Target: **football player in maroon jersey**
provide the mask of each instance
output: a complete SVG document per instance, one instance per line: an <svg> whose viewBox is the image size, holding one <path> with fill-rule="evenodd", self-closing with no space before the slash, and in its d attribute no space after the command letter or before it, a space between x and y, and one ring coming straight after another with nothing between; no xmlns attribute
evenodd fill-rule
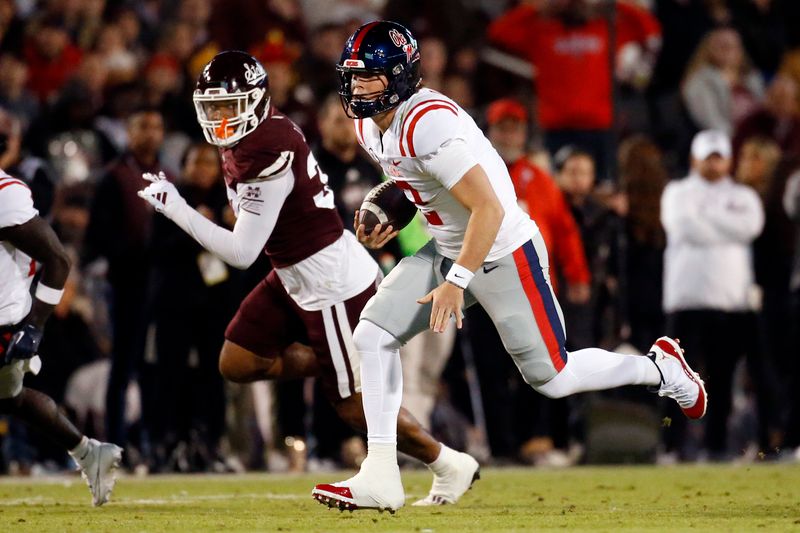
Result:
<svg viewBox="0 0 800 533"><path fill-rule="evenodd" d="M212 59L201 72L193 98L197 116L207 141L219 147L228 196L237 219L233 231L218 226L187 205L164 175L144 174L144 178L152 183L138 194L222 260L237 268L248 268L264 249L275 269L246 297L227 329L220 359L220 369L224 377L235 382L319 376L326 394L341 418L362 431L366 430L360 391L360 359L352 340L352 332L362 310L382 277L378 266L352 233L345 231L335 208L333 195L300 129L270 104L267 72L256 59L240 51L224 51ZM451 450L433 439L410 414L402 410L398 421L399 449L427 464L435 475L431 501L454 503L468 487L453 494L448 479L458 477L462 454Z"/></svg>

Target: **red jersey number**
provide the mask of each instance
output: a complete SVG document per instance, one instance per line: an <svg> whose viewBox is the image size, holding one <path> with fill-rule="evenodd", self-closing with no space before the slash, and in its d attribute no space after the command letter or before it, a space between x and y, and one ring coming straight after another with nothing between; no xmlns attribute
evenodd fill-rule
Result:
<svg viewBox="0 0 800 533"><path fill-rule="evenodd" d="M413 198L414 203L419 209L427 204L427 202L423 201L419 192L408 183L400 180L395 180L396 185L401 189L409 191ZM439 215L434 211L421 211L430 225L443 225L443 222Z"/></svg>

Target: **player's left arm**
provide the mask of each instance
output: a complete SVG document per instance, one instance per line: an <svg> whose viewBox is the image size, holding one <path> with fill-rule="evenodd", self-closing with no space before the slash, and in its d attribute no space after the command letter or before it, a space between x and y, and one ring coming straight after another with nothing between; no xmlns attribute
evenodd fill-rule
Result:
<svg viewBox="0 0 800 533"><path fill-rule="evenodd" d="M484 262L494 243L505 214L504 210L491 185L488 176L480 165L476 163L449 189L454 198L470 211L470 215L461 251L449 273L446 281L419 301L419 303L433 302L430 323L431 330L444 333L452 313L456 316L456 327L461 328L461 310L464 300L464 291L473 274Z"/></svg>
<svg viewBox="0 0 800 533"><path fill-rule="evenodd" d="M161 176L145 175L152 184L137 194L149 203L158 211L174 222L206 249L233 267L246 270L257 259L275 227L281 209L285 200L291 192L294 184L294 176L290 168L278 174L256 181L239 184L237 191L240 203L239 215L232 231L216 224L187 204L174 186L160 174Z"/></svg>

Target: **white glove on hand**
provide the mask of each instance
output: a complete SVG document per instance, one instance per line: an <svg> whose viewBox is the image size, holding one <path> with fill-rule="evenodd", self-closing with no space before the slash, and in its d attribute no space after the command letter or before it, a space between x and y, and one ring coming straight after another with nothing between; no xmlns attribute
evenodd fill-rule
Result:
<svg viewBox="0 0 800 533"><path fill-rule="evenodd" d="M168 180L163 172L159 172L159 174L143 173L142 178L152 183L144 189L137 192L138 196L142 198L155 208L156 211L163 214L171 219L187 204L181 196L175 186Z"/></svg>

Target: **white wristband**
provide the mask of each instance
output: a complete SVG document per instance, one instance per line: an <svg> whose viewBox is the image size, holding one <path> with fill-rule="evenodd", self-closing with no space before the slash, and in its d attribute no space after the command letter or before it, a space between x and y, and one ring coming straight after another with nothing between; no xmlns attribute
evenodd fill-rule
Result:
<svg viewBox="0 0 800 533"><path fill-rule="evenodd" d="M445 280L465 290L474 276L474 273L470 271L466 268L454 262L449 271Z"/></svg>
<svg viewBox="0 0 800 533"><path fill-rule="evenodd" d="M57 305L61 300L64 290L62 289L54 289L45 285L40 282L37 286L35 293L35 297L46 304L53 305Z"/></svg>

